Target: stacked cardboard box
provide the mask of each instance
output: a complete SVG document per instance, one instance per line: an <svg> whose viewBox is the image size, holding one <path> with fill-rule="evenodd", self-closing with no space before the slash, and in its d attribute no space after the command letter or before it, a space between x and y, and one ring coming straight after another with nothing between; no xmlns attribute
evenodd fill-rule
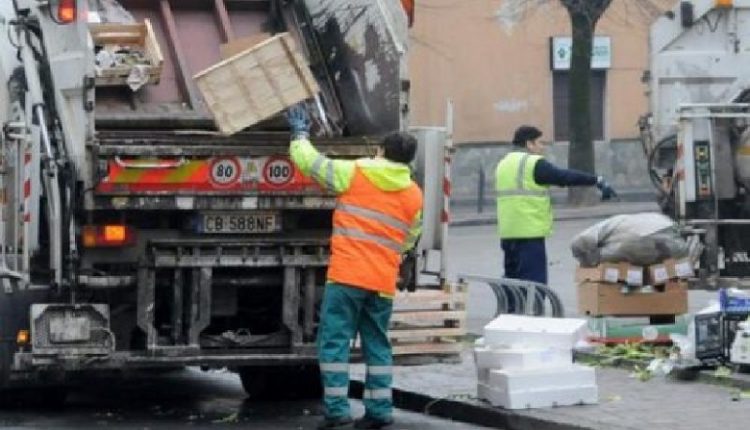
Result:
<svg viewBox="0 0 750 430"><path fill-rule="evenodd" d="M484 338L477 341L475 348L478 382L478 397L487 401L494 406L499 406L509 409L520 409L597 403L598 393L594 368L573 364L572 351L575 344L584 334L587 321L580 319L568 319L502 315L484 327Z"/></svg>
<svg viewBox="0 0 750 430"><path fill-rule="evenodd" d="M693 264L687 259L676 260L668 259L663 262L645 267L635 266L628 263L604 263L592 268L579 267L576 272L576 281L578 285L578 307L581 314L593 316L640 316L675 315L687 312L687 279L693 277Z"/></svg>

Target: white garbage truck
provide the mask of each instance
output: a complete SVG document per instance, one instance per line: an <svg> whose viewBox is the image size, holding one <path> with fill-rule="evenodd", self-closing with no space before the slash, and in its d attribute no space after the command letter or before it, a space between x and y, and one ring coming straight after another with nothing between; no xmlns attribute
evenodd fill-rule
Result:
<svg viewBox="0 0 750 430"><path fill-rule="evenodd" d="M697 279L690 285L700 289L713 289L725 286L743 286L750 277L750 126L750 0L693 0L679 2L655 21L650 31L650 66L643 79L648 85L650 112L641 119L642 137L649 164L649 172L658 191L662 209L677 220L688 238L699 244L700 266Z"/></svg>
<svg viewBox="0 0 750 430"><path fill-rule="evenodd" d="M288 32L294 37L320 87L319 110L325 113L330 132L313 140L327 155L352 158L374 155L378 137L388 131L409 129L409 82L406 66L409 15L414 2L387 0L1 0L0 5L0 345L0 389L39 384L63 386L79 373L176 366L228 367L238 371L249 393L270 380L278 384L318 382L315 378L317 312L325 279L335 198L298 173L287 157L289 134L281 115L229 137L218 134L192 76L221 60L221 50L266 34ZM425 190L424 230L411 276L404 276L420 287L438 287L445 282L443 250L447 199L442 190L446 167L448 129L441 127L413 128L421 143L415 173ZM102 84L100 49L90 35L92 23L110 24L109 32L118 33L118 25L146 24L162 59L160 77L136 88Z"/></svg>

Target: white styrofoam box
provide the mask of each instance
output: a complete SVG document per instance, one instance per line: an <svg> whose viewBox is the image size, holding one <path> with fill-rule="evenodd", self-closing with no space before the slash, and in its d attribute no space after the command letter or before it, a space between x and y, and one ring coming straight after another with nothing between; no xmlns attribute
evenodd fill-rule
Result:
<svg viewBox="0 0 750 430"><path fill-rule="evenodd" d="M477 348L481 348L480 349L485 347L484 342L484 338L479 337L481 338L476 339L474 343L475 349L474 347L473 354L475 366L477 363L478 358L477 353Z"/></svg>
<svg viewBox="0 0 750 430"><path fill-rule="evenodd" d="M484 328L484 344L491 347L520 345L572 349L578 340L583 337L587 324L585 319L539 317L514 315L501 315L489 323Z"/></svg>
<svg viewBox="0 0 750 430"><path fill-rule="evenodd" d="M481 368L477 367L477 378L478 382L485 383L485 384L489 383L490 373L491 369L485 368Z"/></svg>
<svg viewBox="0 0 750 430"><path fill-rule="evenodd" d="M489 384L492 388L510 392L536 390L544 390L552 388L559 388L583 386L596 386L595 368L575 364L566 367L552 368L544 368L529 370L491 370L489 377Z"/></svg>
<svg viewBox="0 0 750 430"><path fill-rule="evenodd" d="M489 386L486 382L482 382L480 380L477 384L477 398L481 400L485 400L489 402L490 400L490 390Z"/></svg>
<svg viewBox="0 0 750 430"><path fill-rule="evenodd" d="M478 388L478 397L487 400L491 405L503 407L507 409L523 409L578 405L585 404L594 404L598 403L598 387L594 385L584 385L569 387L542 389L544 390L530 390L511 392L504 391L488 386L480 386Z"/></svg>
<svg viewBox="0 0 750 430"><path fill-rule="evenodd" d="M503 369L507 370L512 369L533 369L543 367L563 367L572 365L572 349L548 348L536 348L519 346L508 348L493 348L485 346L483 347L475 347L475 360L477 368Z"/></svg>

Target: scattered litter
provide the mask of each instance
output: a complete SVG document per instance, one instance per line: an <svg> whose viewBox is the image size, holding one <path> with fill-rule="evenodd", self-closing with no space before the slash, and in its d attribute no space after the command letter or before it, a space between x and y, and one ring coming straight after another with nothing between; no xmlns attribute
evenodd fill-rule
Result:
<svg viewBox="0 0 750 430"><path fill-rule="evenodd" d="M217 420L213 420L212 423L217 423L215 424L222 423L237 423L239 420L239 416L238 412L235 412L223 418Z"/></svg>
<svg viewBox="0 0 750 430"><path fill-rule="evenodd" d="M724 366L718 366L712 375L716 378L722 379L726 379L731 377L733 372L731 368Z"/></svg>
<svg viewBox="0 0 750 430"><path fill-rule="evenodd" d="M619 395L609 395L611 396L607 396L606 401L609 402L618 402L622 400L622 397Z"/></svg>
<svg viewBox="0 0 750 430"><path fill-rule="evenodd" d="M646 369L653 376L661 376L661 377L669 375L675 367L674 361L668 358L656 358L650 362Z"/></svg>
<svg viewBox="0 0 750 430"><path fill-rule="evenodd" d="M645 382L651 379L653 375L647 368L640 365L635 365L633 371L630 375L631 378L635 378L642 382Z"/></svg>
<svg viewBox="0 0 750 430"><path fill-rule="evenodd" d="M735 401L746 400L750 400L750 390L747 390L737 389L732 391L732 400Z"/></svg>
<svg viewBox="0 0 750 430"><path fill-rule="evenodd" d="M597 355L601 357L598 362L603 365L611 365L620 360L630 360L645 361L652 360L658 356L667 356L667 349L663 347L657 347L647 344L637 342L635 343L625 343L612 346L600 346L597 351Z"/></svg>

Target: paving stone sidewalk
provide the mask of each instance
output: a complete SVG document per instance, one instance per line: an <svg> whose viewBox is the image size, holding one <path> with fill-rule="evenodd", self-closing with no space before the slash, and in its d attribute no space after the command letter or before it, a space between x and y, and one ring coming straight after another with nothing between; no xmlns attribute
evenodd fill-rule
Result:
<svg viewBox="0 0 750 430"><path fill-rule="evenodd" d="M394 370L394 396L398 402L409 403L409 398L417 396L428 399L423 412L430 413L436 411L442 402L451 402L450 406L442 410L440 415L445 416L466 406L469 412L463 411L462 416L484 416L477 423L510 430L541 429L643 430L696 430L700 429L743 430L750 426L750 400L733 401L731 388L698 381L681 381L665 378L656 378L643 382L631 377L629 370L616 368L597 368L600 404L596 405L513 411L492 407L476 398L476 373L471 353L466 351L461 364L434 364L418 366L396 366ZM352 369L352 379L362 381L364 376L364 366L358 365Z"/></svg>

